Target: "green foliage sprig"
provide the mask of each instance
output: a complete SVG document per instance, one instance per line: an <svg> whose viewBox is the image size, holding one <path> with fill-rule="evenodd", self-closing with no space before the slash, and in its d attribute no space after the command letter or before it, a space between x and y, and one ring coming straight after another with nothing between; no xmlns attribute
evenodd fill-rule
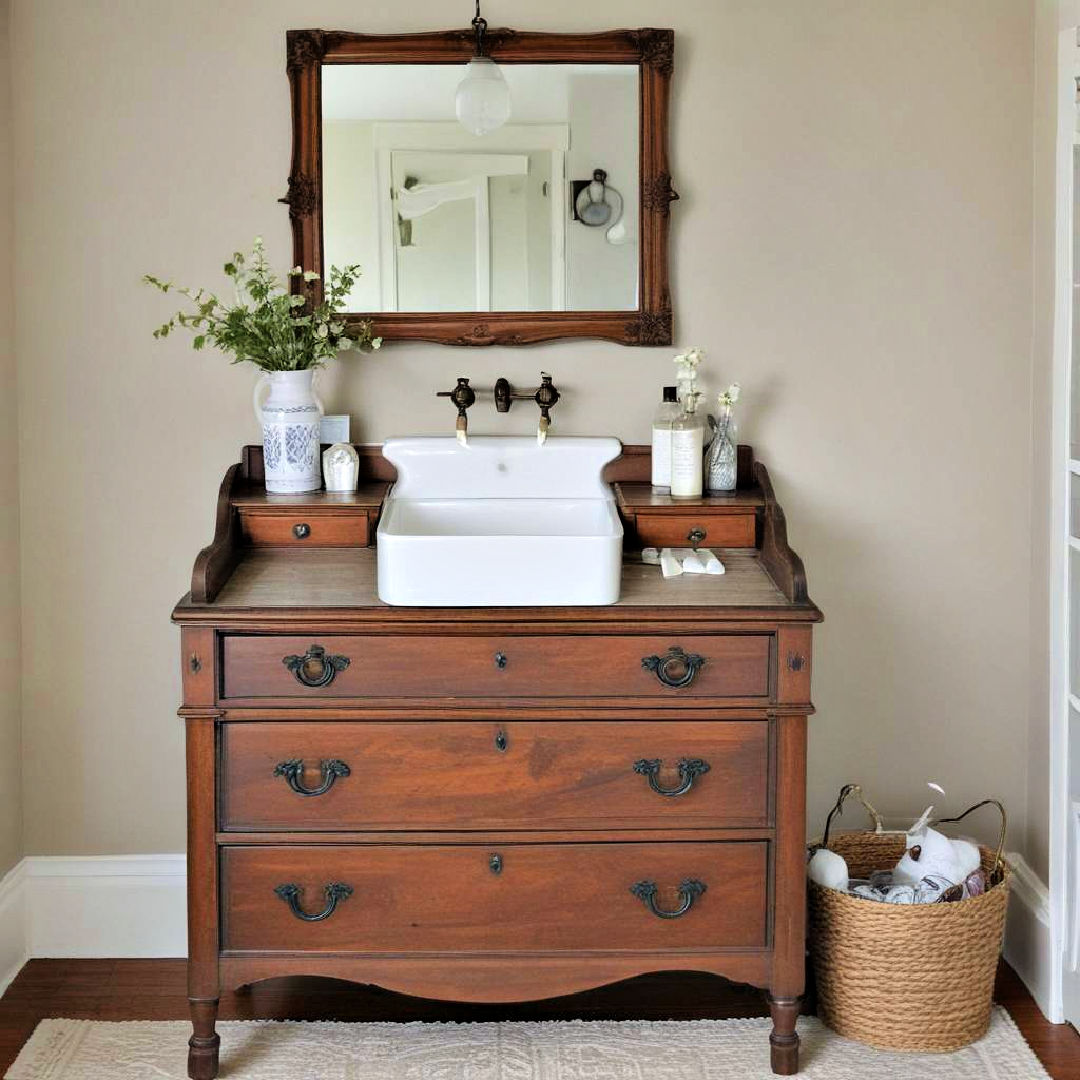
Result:
<svg viewBox="0 0 1080 1080"><path fill-rule="evenodd" d="M209 290L178 287L147 274L142 280L164 293L175 292L186 297L194 308L178 312L154 332L154 338L164 339L179 327L194 332L193 347L199 351L209 344L232 356L232 363L250 362L265 371L291 371L320 367L341 352L350 350L369 351L380 348L383 339L373 336L370 320L347 325L341 317L346 299L360 273L360 266L332 267L321 304L312 304L312 287L320 275L297 266L289 270L289 278L302 278L305 287L303 293L290 293L268 263L262 238L256 238L250 258L238 251L224 266L224 273L234 282L235 302L229 305Z"/></svg>

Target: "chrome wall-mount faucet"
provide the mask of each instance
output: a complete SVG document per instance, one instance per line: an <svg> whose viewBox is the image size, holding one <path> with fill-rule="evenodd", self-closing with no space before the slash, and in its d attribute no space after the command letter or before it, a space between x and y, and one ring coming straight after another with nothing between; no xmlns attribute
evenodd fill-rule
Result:
<svg viewBox="0 0 1080 1080"><path fill-rule="evenodd" d="M561 398L561 394L554 385L552 375L541 371L541 386L527 390L516 390L504 376L497 380L492 390L497 412L508 413L514 401L533 400L541 410L537 434L538 443L542 445L546 440L551 421L551 410ZM448 397L458 410L456 425L457 438L462 445L466 445L468 424L467 411L476 401L476 392L470 387L468 378L458 377L457 384L453 390L437 392L437 397Z"/></svg>

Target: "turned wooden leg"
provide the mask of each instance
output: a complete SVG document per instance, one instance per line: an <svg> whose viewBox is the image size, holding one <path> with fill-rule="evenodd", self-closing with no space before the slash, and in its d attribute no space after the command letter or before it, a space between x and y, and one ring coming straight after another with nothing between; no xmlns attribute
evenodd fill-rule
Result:
<svg viewBox="0 0 1080 1080"><path fill-rule="evenodd" d="M771 1069L774 1074L785 1076L795 1075L798 1071L799 1037L796 1031L796 1023L800 1010L800 998L775 998L770 994L768 999L773 1026L770 1036L771 1058Z"/></svg>
<svg viewBox="0 0 1080 1080"><path fill-rule="evenodd" d="M216 1034L215 1027L218 1010L218 1000L207 1001L191 999L189 1003L192 1017L193 1033L189 1040L188 1073L191 1080L215 1080L218 1073L220 1037Z"/></svg>

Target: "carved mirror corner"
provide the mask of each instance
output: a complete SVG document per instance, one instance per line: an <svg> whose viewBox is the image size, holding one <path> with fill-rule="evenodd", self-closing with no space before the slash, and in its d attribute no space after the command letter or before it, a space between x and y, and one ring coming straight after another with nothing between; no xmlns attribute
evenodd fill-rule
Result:
<svg viewBox="0 0 1080 1080"><path fill-rule="evenodd" d="M673 190L667 156L668 107L675 40L670 29L645 28L589 34L561 34L492 29L485 34L483 54L495 62L509 92L509 118L482 135L466 128L455 108L457 90L475 53L472 29L421 34L373 35L312 29L287 32L287 67L292 93L293 152L286 198L294 237L294 263L323 275L332 266L361 265L362 273L350 295L348 320L372 319L377 334L390 341L424 340L457 345L518 345L565 338L595 338L631 345L671 345L673 332L668 266L668 229Z"/></svg>

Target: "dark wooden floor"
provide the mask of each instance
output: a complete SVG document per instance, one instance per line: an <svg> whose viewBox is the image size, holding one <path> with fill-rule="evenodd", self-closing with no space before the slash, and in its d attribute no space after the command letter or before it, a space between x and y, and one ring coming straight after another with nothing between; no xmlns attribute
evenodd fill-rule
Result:
<svg viewBox="0 0 1080 1080"><path fill-rule="evenodd" d="M247 993L226 996L222 1002L221 1019L331 1019L351 1021L570 1019L684 1019L765 1015L759 992L702 974L656 974L562 999L514 1006L454 1005L404 997L387 991L326 980L299 978L275 980L252 987ZM28 963L0 1001L0 1077L5 1073L40 1019L52 1017L110 1020L187 1018L185 963L180 960L36 960ZM1080 1080L1080 1036L1072 1027L1048 1024L1015 974L1003 964L998 977L997 999L1004 1004L1054 1080Z"/></svg>

